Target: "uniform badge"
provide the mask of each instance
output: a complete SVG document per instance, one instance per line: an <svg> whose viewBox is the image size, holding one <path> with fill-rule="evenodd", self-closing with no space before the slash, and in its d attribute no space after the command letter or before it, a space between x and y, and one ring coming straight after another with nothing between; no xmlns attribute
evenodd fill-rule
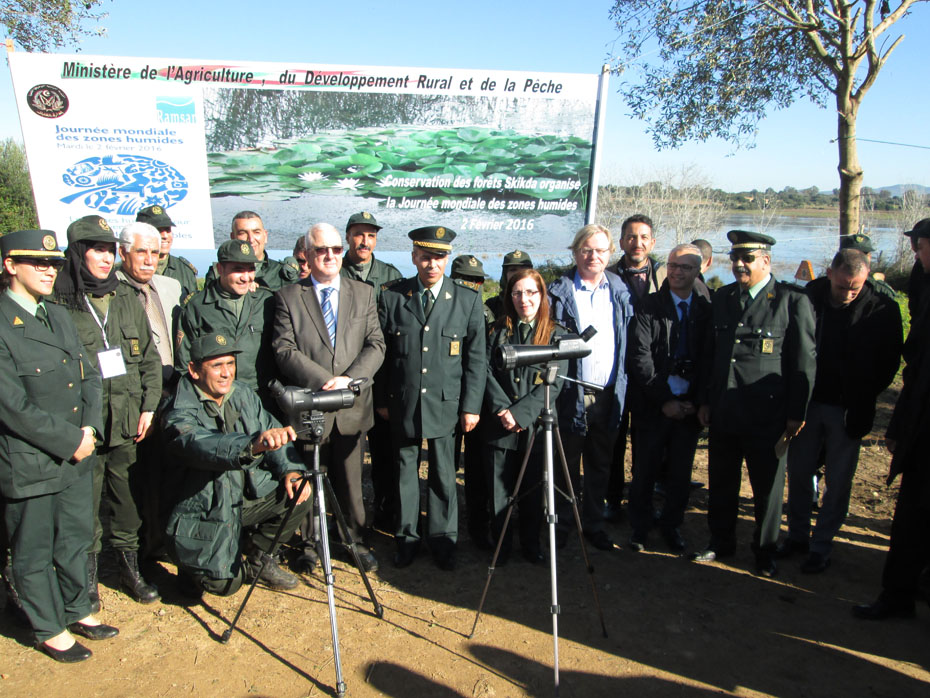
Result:
<svg viewBox="0 0 930 698"><path fill-rule="evenodd" d="M163 209L159 206L156 205L152 207L151 212L156 215L160 215L163 213Z"/></svg>
<svg viewBox="0 0 930 698"><path fill-rule="evenodd" d="M369 219L372 217L370 213L366 212L363 212L362 214L363 218L368 219Z"/></svg>
<svg viewBox="0 0 930 698"><path fill-rule="evenodd" d="M105 219L101 218L98 219L98 224L100 228L106 231L111 232L111 230Z"/></svg>
<svg viewBox="0 0 930 698"><path fill-rule="evenodd" d="M478 265L478 260L474 256L470 256L472 257L469 257L468 264L472 267L477 267Z"/></svg>
<svg viewBox="0 0 930 698"><path fill-rule="evenodd" d="M140 340L136 338L130 338L130 356L137 356L141 355Z"/></svg>
<svg viewBox="0 0 930 698"><path fill-rule="evenodd" d="M218 334L217 336L216 334L216 343L221 346L226 346L227 342L226 338L222 335Z"/></svg>
<svg viewBox="0 0 930 698"><path fill-rule="evenodd" d="M240 246L240 250L243 255L248 255L249 253L250 247L248 244L244 243Z"/></svg>
<svg viewBox="0 0 930 698"><path fill-rule="evenodd" d="M460 355L460 347L461 341L451 341L450 344L449 356L456 356Z"/></svg>
<svg viewBox="0 0 930 698"><path fill-rule="evenodd" d="M445 233L445 229L442 227L438 227L435 234L436 238L440 239L444 237Z"/></svg>
<svg viewBox="0 0 930 698"><path fill-rule="evenodd" d="M519 250L515 250L512 254L513 258L518 259L522 257L522 252Z"/></svg>
<svg viewBox="0 0 930 698"><path fill-rule="evenodd" d="M774 353L774 340L770 338L762 338L761 352L764 354L770 354Z"/></svg>
<svg viewBox="0 0 930 698"><path fill-rule="evenodd" d="M42 245L47 251L51 251L56 249L57 245L56 238L52 235L45 235L42 240Z"/></svg>
<svg viewBox="0 0 930 698"><path fill-rule="evenodd" d="M18 316L15 316L12 322L13 326L22 326L24 323L22 319Z"/></svg>
<svg viewBox="0 0 930 698"><path fill-rule="evenodd" d="M445 299L449 300L452 299L452 295L447 291L445 293Z"/></svg>
<svg viewBox="0 0 930 698"><path fill-rule="evenodd" d="M536 372L534 379L534 385L539 385L543 383L543 380L541 372Z"/></svg>

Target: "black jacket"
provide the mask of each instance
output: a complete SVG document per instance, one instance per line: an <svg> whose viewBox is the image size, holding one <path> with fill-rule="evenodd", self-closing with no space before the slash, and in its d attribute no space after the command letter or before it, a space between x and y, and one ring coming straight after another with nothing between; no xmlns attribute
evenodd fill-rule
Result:
<svg viewBox="0 0 930 698"><path fill-rule="evenodd" d="M870 432L873 424L877 397L892 381L899 367L902 344L902 329L900 311L896 302L872 289L867 283L851 305L849 325L842 343L841 372L844 377L842 403L846 410L845 420L847 433L853 438L861 438ZM818 352L822 345L822 326L824 309L828 305L831 291L829 278L821 277L811 282L804 288L815 310L815 335Z"/></svg>
<svg viewBox="0 0 930 698"><path fill-rule="evenodd" d="M676 398L669 387L668 379L677 362L674 356L678 340L680 323L676 303L667 285L657 292L645 296L640 302L628 330L627 372L629 377L628 402L634 420L651 419L660 413L663 403ZM693 363L688 394L677 398L697 401L699 376L707 373L705 365L711 358L706 351L711 314L711 305L709 300L695 292L692 296L688 317L688 341L690 358Z"/></svg>

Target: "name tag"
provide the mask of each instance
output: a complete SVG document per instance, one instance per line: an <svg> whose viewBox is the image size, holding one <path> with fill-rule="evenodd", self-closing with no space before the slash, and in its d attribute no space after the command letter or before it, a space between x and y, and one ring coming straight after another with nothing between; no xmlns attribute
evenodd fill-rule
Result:
<svg viewBox="0 0 930 698"><path fill-rule="evenodd" d="M120 347L110 349L98 352L98 363L102 378L107 379L127 374L122 352Z"/></svg>
<svg viewBox="0 0 930 698"><path fill-rule="evenodd" d="M451 341L450 345L449 356L458 356L460 353L460 341Z"/></svg>
<svg viewBox="0 0 930 698"><path fill-rule="evenodd" d="M762 339L761 352L764 354L772 354L774 351L774 339L766 338Z"/></svg>

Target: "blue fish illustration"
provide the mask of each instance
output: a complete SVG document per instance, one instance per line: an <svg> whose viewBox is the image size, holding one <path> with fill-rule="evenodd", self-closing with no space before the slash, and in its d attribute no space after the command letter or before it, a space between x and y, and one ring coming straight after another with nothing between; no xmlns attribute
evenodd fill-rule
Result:
<svg viewBox="0 0 930 698"><path fill-rule="evenodd" d="M188 192L188 181L179 171L167 163L144 156L126 154L87 157L67 169L62 176L63 183L78 190L62 198L61 202L69 204L83 198L84 205L101 212L132 216L145 206L158 204L167 209L185 198Z"/></svg>

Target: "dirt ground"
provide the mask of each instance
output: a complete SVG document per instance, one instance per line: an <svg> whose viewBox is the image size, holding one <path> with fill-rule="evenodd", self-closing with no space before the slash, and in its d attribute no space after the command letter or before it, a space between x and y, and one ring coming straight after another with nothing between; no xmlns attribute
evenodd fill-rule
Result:
<svg viewBox="0 0 930 698"><path fill-rule="evenodd" d="M558 554L558 641L560 696L597 696L886 696L895 698L930 695L930 611L920 603L917 619L869 623L852 618L850 606L876 597L897 489L883 486L889 458L879 437L897 392L890 389L883 398L877 428L862 450L849 518L837 541L831 568L822 575L803 575L794 559L782 562L775 580L752 575L750 486L744 476L738 554L723 564L697 564L668 553L657 534L646 553L631 553L626 544L630 531L624 521L609 530L619 550L588 550L608 635L604 638L577 538ZM118 639L91 644L95 657L79 665L58 665L31 647L31 636L0 613L0 696L335 696L336 676L325 586L319 572L302 577L299 589L284 594L257 587L228 645L218 640L246 592L228 598L204 597L203 603L191 603L175 591L172 565L160 564L150 578L162 590L162 602L143 607L119 592L115 561L105 555L102 579L103 620L121 628ZM441 572L424 553L412 566L398 571L391 563L392 539L377 533L372 543L383 567L369 577L385 614L377 619L360 576L347 563L334 562L336 613L343 676L349 696L507 697L555 694L549 568L532 566L515 553L507 565L496 570L475 635L469 639L490 557L469 543L463 523L456 572ZM706 488L694 492L682 531L693 549L706 543ZM706 450L702 444L695 466L694 478L706 483Z"/></svg>

